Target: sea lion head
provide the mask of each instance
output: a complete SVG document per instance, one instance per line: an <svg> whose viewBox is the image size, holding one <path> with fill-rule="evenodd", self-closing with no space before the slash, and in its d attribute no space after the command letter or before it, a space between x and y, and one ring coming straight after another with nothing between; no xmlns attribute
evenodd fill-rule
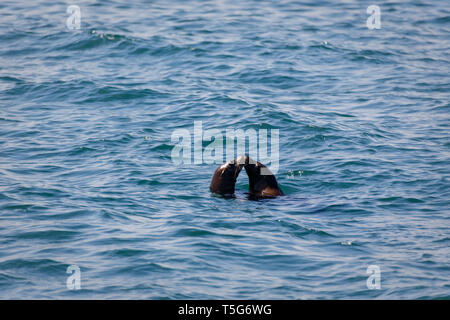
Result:
<svg viewBox="0 0 450 320"><path fill-rule="evenodd" d="M227 162L222 165L218 167L214 173L210 186L210 191L214 193L225 195L231 195L235 193L235 188L236 180L245 163L245 159L239 156L238 158Z"/></svg>
<svg viewBox="0 0 450 320"><path fill-rule="evenodd" d="M274 197L279 196L284 194L279 187L276 179L272 172L264 165L259 162L252 159L245 155L245 169L249 178L249 191L251 195L258 197Z"/></svg>

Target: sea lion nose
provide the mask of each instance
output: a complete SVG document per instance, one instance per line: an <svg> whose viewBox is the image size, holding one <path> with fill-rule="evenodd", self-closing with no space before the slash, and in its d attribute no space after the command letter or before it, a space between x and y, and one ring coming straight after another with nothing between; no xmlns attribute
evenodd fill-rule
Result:
<svg viewBox="0 0 450 320"><path fill-rule="evenodd" d="M241 166L241 165L245 165L248 164L249 158L249 157L245 155L243 155L239 156L236 160L236 163Z"/></svg>
<svg viewBox="0 0 450 320"><path fill-rule="evenodd" d="M240 156L243 157L243 160L242 160L246 167L248 167L248 165L253 165L258 166L258 162L255 160L246 155L247 156Z"/></svg>

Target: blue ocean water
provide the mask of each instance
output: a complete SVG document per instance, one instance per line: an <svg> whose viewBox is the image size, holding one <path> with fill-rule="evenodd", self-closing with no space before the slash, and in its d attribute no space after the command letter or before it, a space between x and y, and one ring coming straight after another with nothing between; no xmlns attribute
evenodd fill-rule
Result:
<svg viewBox="0 0 450 320"><path fill-rule="evenodd" d="M221 0L201 1L4 1L0 5L0 299L94 299L435 299L450 298L450 129L450 63L450 1L256 1ZM193 131L194 121L202 121L204 129L279 129L279 169L276 175L286 197L252 202L245 195L249 183L244 171L238 178L236 198L226 199L210 195L209 183L217 164L174 164L171 157L173 146L170 135L179 128ZM380 29L368 29L366 8L373 4L380 6ZM80 29L68 30L68 5L80 6ZM79 266L81 290L68 290L69 265ZM379 266L379 289L369 289L367 267Z"/></svg>

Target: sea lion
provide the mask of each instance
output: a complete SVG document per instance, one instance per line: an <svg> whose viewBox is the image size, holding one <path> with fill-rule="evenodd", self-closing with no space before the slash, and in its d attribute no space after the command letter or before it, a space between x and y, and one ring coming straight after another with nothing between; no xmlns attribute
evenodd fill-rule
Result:
<svg viewBox="0 0 450 320"><path fill-rule="evenodd" d="M210 186L210 191L214 193L225 195L234 195L236 180L245 163L245 159L241 157L232 160L227 162L217 168L214 173Z"/></svg>
<svg viewBox="0 0 450 320"><path fill-rule="evenodd" d="M235 190L235 185L238 175L244 166L249 178L249 190L250 196L257 198L269 198L284 195L279 187L276 179L272 172L264 165L254 160L247 156L241 156L233 160L225 163L217 168L213 176L210 187L210 192L226 195L233 195Z"/></svg>
<svg viewBox="0 0 450 320"><path fill-rule="evenodd" d="M259 162L252 159L245 155L245 169L249 178L249 191L252 196L259 198L267 198L285 195L279 187L276 179L272 172L264 165Z"/></svg>

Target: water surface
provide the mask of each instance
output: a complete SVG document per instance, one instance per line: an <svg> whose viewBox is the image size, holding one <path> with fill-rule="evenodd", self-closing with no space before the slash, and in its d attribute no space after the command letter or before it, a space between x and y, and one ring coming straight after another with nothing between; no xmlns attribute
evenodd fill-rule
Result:
<svg viewBox="0 0 450 320"><path fill-rule="evenodd" d="M0 2L0 265L0 299L86 298L151 299L450 299L450 214L449 66L450 2L444 1L377 2L381 9L381 29L369 30L366 25L368 1L201 1L2 1ZM173 165L171 134L178 128L193 130L194 121L202 121L204 129L280 129L280 163L276 178L287 196L271 200L249 201L245 194L249 184L244 172L238 179L236 199L213 198L207 189L216 165ZM68 30L66 8L72 3L81 7L81 30ZM81 290L67 290L67 266L78 265L81 271ZM381 290L369 290L366 284L370 264L381 269Z"/></svg>

